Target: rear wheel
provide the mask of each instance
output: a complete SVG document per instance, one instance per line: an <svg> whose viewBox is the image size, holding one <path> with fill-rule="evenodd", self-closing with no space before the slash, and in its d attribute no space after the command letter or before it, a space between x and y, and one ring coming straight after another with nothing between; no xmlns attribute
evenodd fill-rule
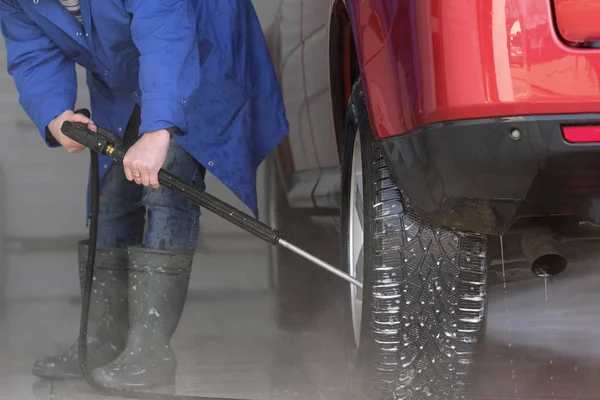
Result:
<svg viewBox="0 0 600 400"><path fill-rule="evenodd" d="M387 399L462 399L468 397L475 362L485 328L487 284L486 237L453 231L428 224L412 211L407 200L395 184L377 143L373 138L359 81L354 87L348 109L343 171L342 224L343 242L342 246L343 264L351 275L365 283L363 292L348 286L346 304L346 324L351 332L349 344L352 348L355 384L364 397L372 400Z"/></svg>

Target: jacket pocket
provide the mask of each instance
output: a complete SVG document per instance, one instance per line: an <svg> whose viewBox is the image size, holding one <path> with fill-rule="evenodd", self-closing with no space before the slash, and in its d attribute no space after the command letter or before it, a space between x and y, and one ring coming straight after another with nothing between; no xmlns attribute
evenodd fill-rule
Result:
<svg viewBox="0 0 600 400"><path fill-rule="evenodd" d="M114 53L116 54L120 54L123 52L129 52L137 49L131 37L128 37L127 39L110 46L110 50Z"/></svg>
<svg viewBox="0 0 600 400"><path fill-rule="evenodd" d="M114 101L115 95L108 85L108 84L103 81L99 73L95 72L88 72L87 77L87 81L90 92L97 93L105 99L110 101Z"/></svg>

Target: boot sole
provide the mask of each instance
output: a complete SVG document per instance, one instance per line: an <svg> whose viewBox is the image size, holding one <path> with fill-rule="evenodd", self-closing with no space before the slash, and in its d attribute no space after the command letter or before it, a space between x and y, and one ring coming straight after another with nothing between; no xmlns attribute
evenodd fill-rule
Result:
<svg viewBox="0 0 600 400"><path fill-rule="evenodd" d="M64 380L70 380L81 379L81 374L66 374L56 375L44 373L40 371L37 371L33 370L32 373L35 377L46 380L55 380L59 381Z"/></svg>
<svg viewBox="0 0 600 400"><path fill-rule="evenodd" d="M136 391L141 389L144 390L148 390L162 388L167 388L172 387L174 391L176 380L175 376L171 377L163 378L163 380L150 383L141 383L137 384L117 382L103 381L100 382L96 380L96 382L104 388L117 390Z"/></svg>

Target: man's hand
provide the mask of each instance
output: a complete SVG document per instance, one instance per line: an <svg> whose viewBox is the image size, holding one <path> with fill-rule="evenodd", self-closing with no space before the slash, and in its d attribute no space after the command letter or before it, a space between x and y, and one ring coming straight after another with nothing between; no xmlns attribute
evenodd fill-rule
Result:
<svg viewBox="0 0 600 400"><path fill-rule="evenodd" d="M127 152L124 158L123 163L126 176L129 181L134 181L138 184L141 184L155 188L159 188L158 177L158 172L162 167L166 159L169 147L170 139L170 133L166 130L160 130L143 134L138 140Z"/></svg>
<svg viewBox="0 0 600 400"><path fill-rule="evenodd" d="M96 132L97 128L93 122L88 118L81 114L75 114L72 110L67 110L54 119L49 123L48 128L51 134L62 147L70 153L79 153L85 149L85 146L69 138L63 134L61 130L62 124L66 121L87 124L88 129Z"/></svg>

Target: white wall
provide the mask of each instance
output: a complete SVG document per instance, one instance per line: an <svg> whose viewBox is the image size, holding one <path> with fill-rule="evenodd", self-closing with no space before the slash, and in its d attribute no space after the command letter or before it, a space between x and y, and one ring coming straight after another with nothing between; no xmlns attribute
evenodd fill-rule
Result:
<svg viewBox="0 0 600 400"><path fill-rule="evenodd" d="M2 138L0 149L0 162L5 178L5 186L2 190L3 199L6 203L7 220L6 235L10 237L41 237L59 235L71 235L85 232L85 196L86 168L89 163L89 155L85 154L73 156L60 149L48 149L37 131L18 103L18 96L11 77L6 72L6 60L3 40L0 52L0 63L3 67L0 71L0 126Z"/></svg>

